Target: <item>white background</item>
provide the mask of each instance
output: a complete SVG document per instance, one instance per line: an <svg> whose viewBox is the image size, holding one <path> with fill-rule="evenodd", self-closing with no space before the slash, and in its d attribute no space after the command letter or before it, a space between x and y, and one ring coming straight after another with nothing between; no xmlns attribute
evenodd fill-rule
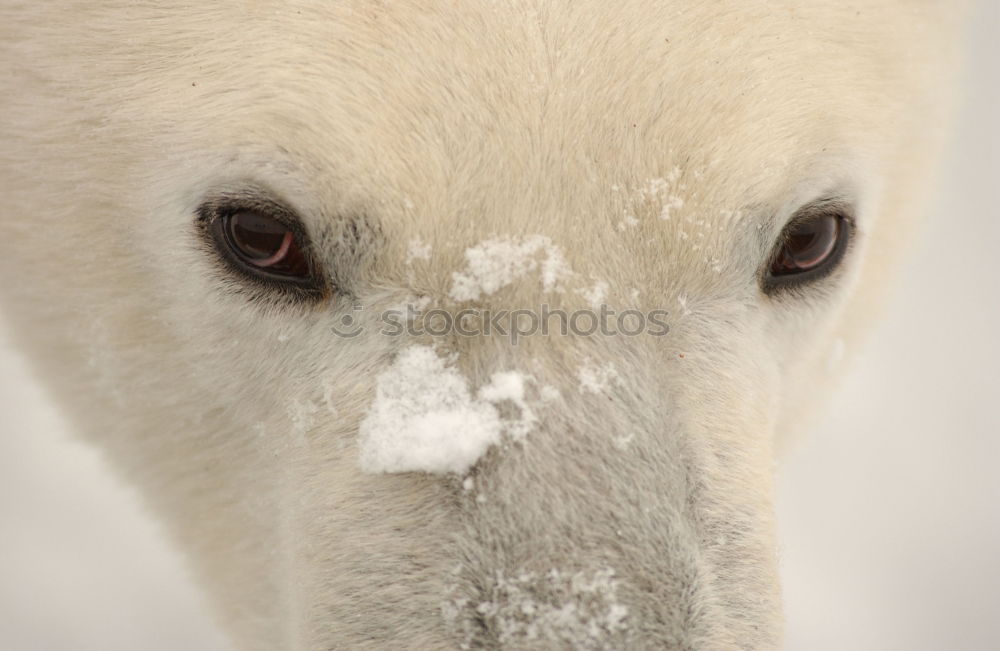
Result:
<svg viewBox="0 0 1000 651"><path fill-rule="evenodd" d="M778 509L788 625L787 647L796 651L1000 649L1000 254L998 82L1000 75L1000 0L985 0L972 29L968 95L936 220L928 228L881 323L816 429L798 441L780 464ZM0 340L0 649L7 651L221 651L227 647L207 617L202 597L187 581L181 560L160 539L156 525L142 513L131 490L112 479L97 452L71 439L63 422L28 376L16 352Z"/></svg>

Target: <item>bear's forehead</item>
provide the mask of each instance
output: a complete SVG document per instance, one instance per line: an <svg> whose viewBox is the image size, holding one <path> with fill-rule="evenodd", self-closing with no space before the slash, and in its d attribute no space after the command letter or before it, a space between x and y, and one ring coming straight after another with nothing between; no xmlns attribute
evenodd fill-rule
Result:
<svg viewBox="0 0 1000 651"><path fill-rule="evenodd" d="M818 157L876 149L887 110L905 97L906 75L889 67L895 42L879 33L906 32L908 26L896 16L893 31L879 26L879 13L898 10L894 0L869 4L864 21L851 11L804 0L697 3L670 0L483 2L279 2L130 5L92 36L107 52L101 69L85 71L103 85L111 121L121 123L155 155L250 158L265 183L272 174L299 174L298 186L328 213L355 204L391 215L394 207L416 206L420 219L387 219L402 241L418 236L438 241L446 234L472 243L501 224L511 233L569 234L596 240L610 226L629 227L634 208L659 215L670 201L711 216L775 202ZM679 238L686 234L680 225L663 223L652 237Z"/></svg>
<svg viewBox="0 0 1000 651"><path fill-rule="evenodd" d="M846 11L813 7L813 2L764 3L745 0L713 3L637 0L618 2L488 2L470 2L214 3L204 8L126 10L136 28L111 35L104 71L123 68L136 105L157 104L148 121L161 116L177 127L169 137L198 137L211 126L214 137L283 139L287 148L300 139L308 150L324 149L329 158L369 179L377 172L425 186L464 176L503 178L507 170L580 179L581 172L609 178L613 169L642 178L658 176L675 165L707 165L724 156L734 159L733 169L746 170L744 151L765 151L774 160L797 156L812 143L803 134L821 129L828 142L831 132L869 121L857 97L874 96L887 71L874 68L871 49L880 47ZM193 104L240 118L184 129ZM160 22L143 21L159 11Z"/></svg>

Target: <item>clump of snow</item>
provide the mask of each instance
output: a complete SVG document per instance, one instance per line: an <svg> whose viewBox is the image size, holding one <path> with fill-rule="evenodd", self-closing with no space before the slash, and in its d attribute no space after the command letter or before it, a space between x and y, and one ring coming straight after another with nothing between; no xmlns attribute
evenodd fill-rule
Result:
<svg viewBox="0 0 1000 651"><path fill-rule="evenodd" d="M648 197L658 197L661 201L661 209L659 217L664 220L670 220L673 212L684 206L684 199L673 192L675 186L682 173L679 167L675 166L665 178L652 179L648 181L646 187L642 189L642 194Z"/></svg>
<svg viewBox="0 0 1000 651"><path fill-rule="evenodd" d="M684 203L683 199L676 195L670 195L665 198L661 206L660 219L665 220L670 220L673 212L683 207Z"/></svg>
<svg viewBox="0 0 1000 651"><path fill-rule="evenodd" d="M491 382L480 390L480 397L491 402L495 402L503 400L523 401L524 395L524 377L518 372L509 371L496 373L491 377Z"/></svg>
<svg viewBox="0 0 1000 651"><path fill-rule="evenodd" d="M450 296L455 301L477 300L480 296L491 294L532 272L540 269L544 291L556 290L560 281L573 275L561 249L545 236L535 235L524 238L500 238L485 241L465 251L466 267L462 272L453 272Z"/></svg>
<svg viewBox="0 0 1000 651"><path fill-rule="evenodd" d="M544 642L568 646L577 649L594 649L607 648L608 644L627 628L628 608L617 601L618 584L611 569L603 569L590 574L584 572L566 573L554 569L546 573L523 572L515 576L506 576L500 572L496 573L487 600L476 605L476 611L489 627L497 631L500 645L516 647L527 642Z"/></svg>
<svg viewBox="0 0 1000 651"><path fill-rule="evenodd" d="M409 244L406 261L407 264L411 264L415 260L429 260L431 256L431 245L424 242L419 236L412 239Z"/></svg>
<svg viewBox="0 0 1000 651"><path fill-rule="evenodd" d="M581 392L600 393L606 392L611 387L612 383L621 383L621 378L612 362L608 362L602 365L594 364L588 358L578 371L578 376Z"/></svg>
<svg viewBox="0 0 1000 651"><path fill-rule="evenodd" d="M464 473L493 445L498 444L505 433L517 439L523 436L534 426L535 418L525 400L525 377L514 371L494 373L490 382L474 395L466 378L428 346L411 346L400 353L391 367L378 376L375 400L360 428L360 465L363 471L372 473L422 471L434 473ZM520 418L502 419L496 404L508 400L520 409Z"/></svg>
<svg viewBox="0 0 1000 651"><path fill-rule="evenodd" d="M618 229L623 230L637 226L639 222L634 213L637 204L646 203L654 206L659 205L659 218L663 220L670 220L675 212L684 207L684 199L676 192L685 190L685 185L678 183L682 175L682 171L679 167L675 166L663 177L648 179L646 182L632 188L627 196L624 219L618 223ZM621 187L617 185L611 187L616 193L621 191Z"/></svg>
<svg viewBox="0 0 1000 651"><path fill-rule="evenodd" d="M481 388L478 395L480 400L495 404L505 401L509 401L519 408L520 414L518 419L505 421L505 432L515 439L523 438L533 427L536 421L535 415L525 400L525 376L516 371L494 372L489 383Z"/></svg>
<svg viewBox="0 0 1000 651"><path fill-rule="evenodd" d="M423 471L439 473L464 472L491 446L499 442L502 429L498 413L492 404L474 399L466 379L427 346L413 346L403 351L390 368L378 377L375 403L360 426L360 465L365 472L390 472Z"/></svg>
<svg viewBox="0 0 1000 651"><path fill-rule="evenodd" d="M593 287L585 290L577 290L588 302L592 309L599 310L606 301L609 288L607 281L598 280Z"/></svg>
<svg viewBox="0 0 1000 651"><path fill-rule="evenodd" d="M673 187L682 175L682 171L678 166L674 166L665 177L650 179L647 181L646 186L641 190L648 196L655 196L669 193Z"/></svg>

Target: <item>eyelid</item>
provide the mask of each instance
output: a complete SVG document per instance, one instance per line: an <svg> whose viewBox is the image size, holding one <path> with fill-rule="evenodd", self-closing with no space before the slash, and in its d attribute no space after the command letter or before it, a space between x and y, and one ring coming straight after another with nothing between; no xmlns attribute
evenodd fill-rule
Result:
<svg viewBox="0 0 1000 651"><path fill-rule="evenodd" d="M292 231L299 235L304 233L303 225L297 214L280 201L273 199L269 192L251 189L232 192L221 192L210 195L201 205L198 212L203 219L212 219L237 213L243 211L252 211L264 213L278 221Z"/></svg>
<svg viewBox="0 0 1000 651"><path fill-rule="evenodd" d="M853 205L842 197L834 196L816 200L805 205L796 211L792 217L782 228L783 232L791 225L817 215L825 214L834 211L843 216L848 221L853 220Z"/></svg>

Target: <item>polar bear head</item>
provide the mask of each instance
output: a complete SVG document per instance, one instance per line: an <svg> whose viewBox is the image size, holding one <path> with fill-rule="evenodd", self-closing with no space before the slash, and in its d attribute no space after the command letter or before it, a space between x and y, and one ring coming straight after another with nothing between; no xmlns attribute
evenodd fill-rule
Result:
<svg viewBox="0 0 1000 651"><path fill-rule="evenodd" d="M946 105L946 78L955 31L945 2L889 0L853 4L793 0L501 2L262 2L13 4L0 9L0 83L4 306L13 330L68 413L144 494L189 557L241 648L767 648L781 641L770 482L777 438L812 424L832 361L877 304L888 268L921 212Z"/></svg>

